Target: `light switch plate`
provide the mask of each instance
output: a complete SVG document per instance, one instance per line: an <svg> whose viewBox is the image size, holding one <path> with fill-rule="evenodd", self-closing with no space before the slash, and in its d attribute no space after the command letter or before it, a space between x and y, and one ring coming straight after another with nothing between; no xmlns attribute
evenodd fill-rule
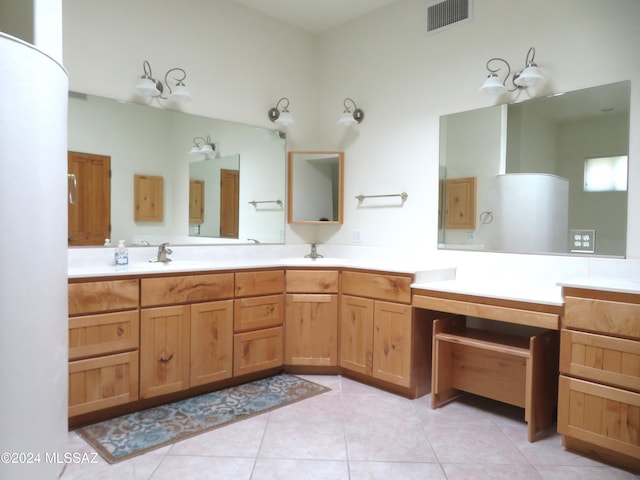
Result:
<svg viewBox="0 0 640 480"><path fill-rule="evenodd" d="M569 238L569 242L570 252L575 253L595 253L595 230L591 229L570 229Z"/></svg>

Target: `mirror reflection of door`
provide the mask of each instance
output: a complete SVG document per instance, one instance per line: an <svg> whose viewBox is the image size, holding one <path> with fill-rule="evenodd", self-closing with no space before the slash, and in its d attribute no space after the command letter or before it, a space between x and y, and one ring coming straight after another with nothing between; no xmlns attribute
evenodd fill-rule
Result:
<svg viewBox="0 0 640 480"><path fill-rule="evenodd" d="M76 200L74 204L68 203L68 246L92 246L103 245L106 238L110 238L110 157L108 156L77 152L68 152L68 173L75 175L77 182Z"/></svg>
<svg viewBox="0 0 640 480"><path fill-rule="evenodd" d="M239 231L239 170L220 169L220 237L225 238L238 238Z"/></svg>
<svg viewBox="0 0 640 480"><path fill-rule="evenodd" d="M198 225L204 223L205 181L203 180L194 180L190 180L189 197L189 223Z"/></svg>

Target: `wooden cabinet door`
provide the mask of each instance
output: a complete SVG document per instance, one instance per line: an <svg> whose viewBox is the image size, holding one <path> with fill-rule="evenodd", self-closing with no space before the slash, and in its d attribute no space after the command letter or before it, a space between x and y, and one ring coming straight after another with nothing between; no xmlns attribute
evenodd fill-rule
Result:
<svg viewBox="0 0 640 480"><path fill-rule="evenodd" d="M71 417L131 402L138 400L138 352L126 352L118 354L75 361L69 363L69 402L68 413Z"/></svg>
<svg viewBox="0 0 640 480"><path fill-rule="evenodd" d="M140 398L148 398L182 390L189 387L189 361L190 327L189 306L173 306L147 309L141 310L140 374Z"/></svg>
<svg viewBox="0 0 640 480"><path fill-rule="evenodd" d="M450 229L475 229L476 223L476 177L468 177L464 178L448 179L445 183L445 228Z"/></svg>
<svg viewBox="0 0 640 480"><path fill-rule="evenodd" d="M340 367L367 375L372 375L374 300L348 296L342 296L340 318Z"/></svg>
<svg viewBox="0 0 640 480"><path fill-rule="evenodd" d="M276 327L274 328L264 329L236 334L234 336L234 376L239 376L282 366L283 362L283 327Z"/></svg>
<svg viewBox="0 0 640 480"><path fill-rule="evenodd" d="M374 310L373 355L373 376L380 379L405 387L409 387L411 378L411 347L412 343L411 334L412 321L411 306L379 301L375 301Z"/></svg>
<svg viewBox="0 0 640 480"><path fill-rule="evenodd" d="M286 294L285 345L285 365L338 366L337 351L338 304L337 294Z"/></svg>
<svg viewBox="0 0 640 480"><path fill-rule="evenodd" d="M191 305L190 322L190 334L191 338L190 347L190 387L201 385L232 377L233 367L233 300L220 301Z"/></svg>
<svg viewBox="0 0 640 480"><path fill-rule="evenodd" d="M568 377L561 375L559 383L558 430L562 434L590 444L596 445L630 457L637 467L640 456L640 446L638 440L640 436L640 394L607 386Z"/></svg>
<svg viewBox="0 0 640 480"><path fill-rule="evenodd" d="M282 326L284 315L284 303L283 294L273 295L235 299L234 318L234 329L235 333L271 327Z"/></svg>

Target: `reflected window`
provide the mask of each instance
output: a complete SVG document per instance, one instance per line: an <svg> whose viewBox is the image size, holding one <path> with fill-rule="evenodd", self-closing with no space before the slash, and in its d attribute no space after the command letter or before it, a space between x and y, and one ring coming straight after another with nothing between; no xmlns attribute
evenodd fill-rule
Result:
<svg viewBox="0 0 640 480"><path fill-rule="evenodd" d="M586 158L584 165L584 192L590 192L617 191L627 191L627 156L613 156L611 157L600 157Z"/></svg>

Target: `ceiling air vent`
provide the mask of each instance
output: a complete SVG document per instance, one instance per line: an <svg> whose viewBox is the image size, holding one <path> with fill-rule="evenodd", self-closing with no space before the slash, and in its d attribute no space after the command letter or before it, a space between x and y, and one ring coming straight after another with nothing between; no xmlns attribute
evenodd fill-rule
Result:
<svg viewBox="0 0 640 480"><path fill-rule="evenodd" d="M436 3L430 2L427 7L427 33L435 32L455 24L471 20L471 16L472 0L444 0Z"/></svg>

